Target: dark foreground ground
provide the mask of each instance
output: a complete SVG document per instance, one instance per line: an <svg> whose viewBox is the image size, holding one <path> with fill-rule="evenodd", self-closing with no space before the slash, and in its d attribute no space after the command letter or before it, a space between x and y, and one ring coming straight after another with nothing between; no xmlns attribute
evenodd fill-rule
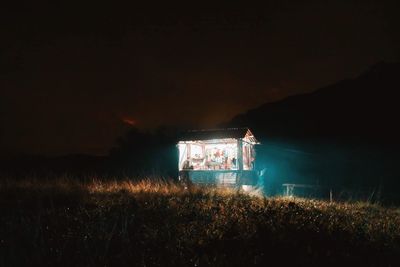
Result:
<svg viewBox="0 0 400 267"><path fill-rule="evenodd" d="M303 199L265 198L247 195L234 191L206 188L193 188L186 190L178 185L159 182L105 182L96 181L84 183L75 182L71 179L60 179L55 181L39 182L32 180L13 182L3 180L0 184L0 266L211 266L249 266L253 265L274 266L344 266L350 264L354 266L400 266L400 210L396 208L384 208L366 203L331 203Z"/></svg>

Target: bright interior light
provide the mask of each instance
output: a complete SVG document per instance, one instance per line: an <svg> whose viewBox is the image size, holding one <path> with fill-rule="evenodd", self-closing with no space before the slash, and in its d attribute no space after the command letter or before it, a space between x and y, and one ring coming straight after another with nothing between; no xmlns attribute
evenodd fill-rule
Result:
<svg viewBox="0 0 400 267"><path fill-rule="evenodd" d="M236 170L238 167L238 153L237 142L227 143L213 143L198 142L194 143L181 143L178 145L179 151L179 169L181 170L187 168L195 170Z"/></svg>

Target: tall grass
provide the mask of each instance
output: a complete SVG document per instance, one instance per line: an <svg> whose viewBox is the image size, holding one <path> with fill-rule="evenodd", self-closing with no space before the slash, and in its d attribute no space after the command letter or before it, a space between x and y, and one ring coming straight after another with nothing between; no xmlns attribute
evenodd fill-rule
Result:
<svg viewBox="0 0 400 267"><path fill-rule="evenodd" d="M386 208L364 202L352 203L332 203L310 199L270 198L254 196L232 189L193 186L189 188L165 180L117 181L104 181L94 178L79 182L67 176L52 180L25 179L20 181L3 179L0 183L0 266L34 265L93 266L118 265L123 266L234 265L266 265L270 264L320 266L351 264L370 266L394 266L400 262L400 210L396 208Z"/></svg>

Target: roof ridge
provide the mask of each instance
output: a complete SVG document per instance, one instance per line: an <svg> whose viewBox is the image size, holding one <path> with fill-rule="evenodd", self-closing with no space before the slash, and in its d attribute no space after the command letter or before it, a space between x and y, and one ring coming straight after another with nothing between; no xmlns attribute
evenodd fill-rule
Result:
<svg viewBox="0 0 400 267"><path fill-rule="evenodd" d="M249 130L249 128L247 127L231 127L227 128L218 128L202 129L195 129L187 130L187 132L199 132L216 131L233 130Z"/></svg>
<svg viewBox="0 0 400 267"><path fill-rule="evenodd" d="M233 128L213 129L209 129L195 130L187 131L182 133L181 140L189 141L198 140L207 140L220 139L231 138L235 139L244 138L250 133L250 135L254 138L255 142L257 142L253 134L249 128L247 127L242 127L240 128Z"/></svg>

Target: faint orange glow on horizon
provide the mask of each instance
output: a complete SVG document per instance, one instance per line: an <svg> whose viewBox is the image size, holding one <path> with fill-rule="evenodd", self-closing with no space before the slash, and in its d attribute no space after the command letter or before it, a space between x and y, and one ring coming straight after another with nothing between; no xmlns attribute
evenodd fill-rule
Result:
<svg viewBox="0 0 400 267"><path fill-rule="evenodd" d="M121 118L122 122L125 122L123 123L127 124L131 126L135 126L137 123L138 122L134 119L127 117L123 117Z"/></svg>

